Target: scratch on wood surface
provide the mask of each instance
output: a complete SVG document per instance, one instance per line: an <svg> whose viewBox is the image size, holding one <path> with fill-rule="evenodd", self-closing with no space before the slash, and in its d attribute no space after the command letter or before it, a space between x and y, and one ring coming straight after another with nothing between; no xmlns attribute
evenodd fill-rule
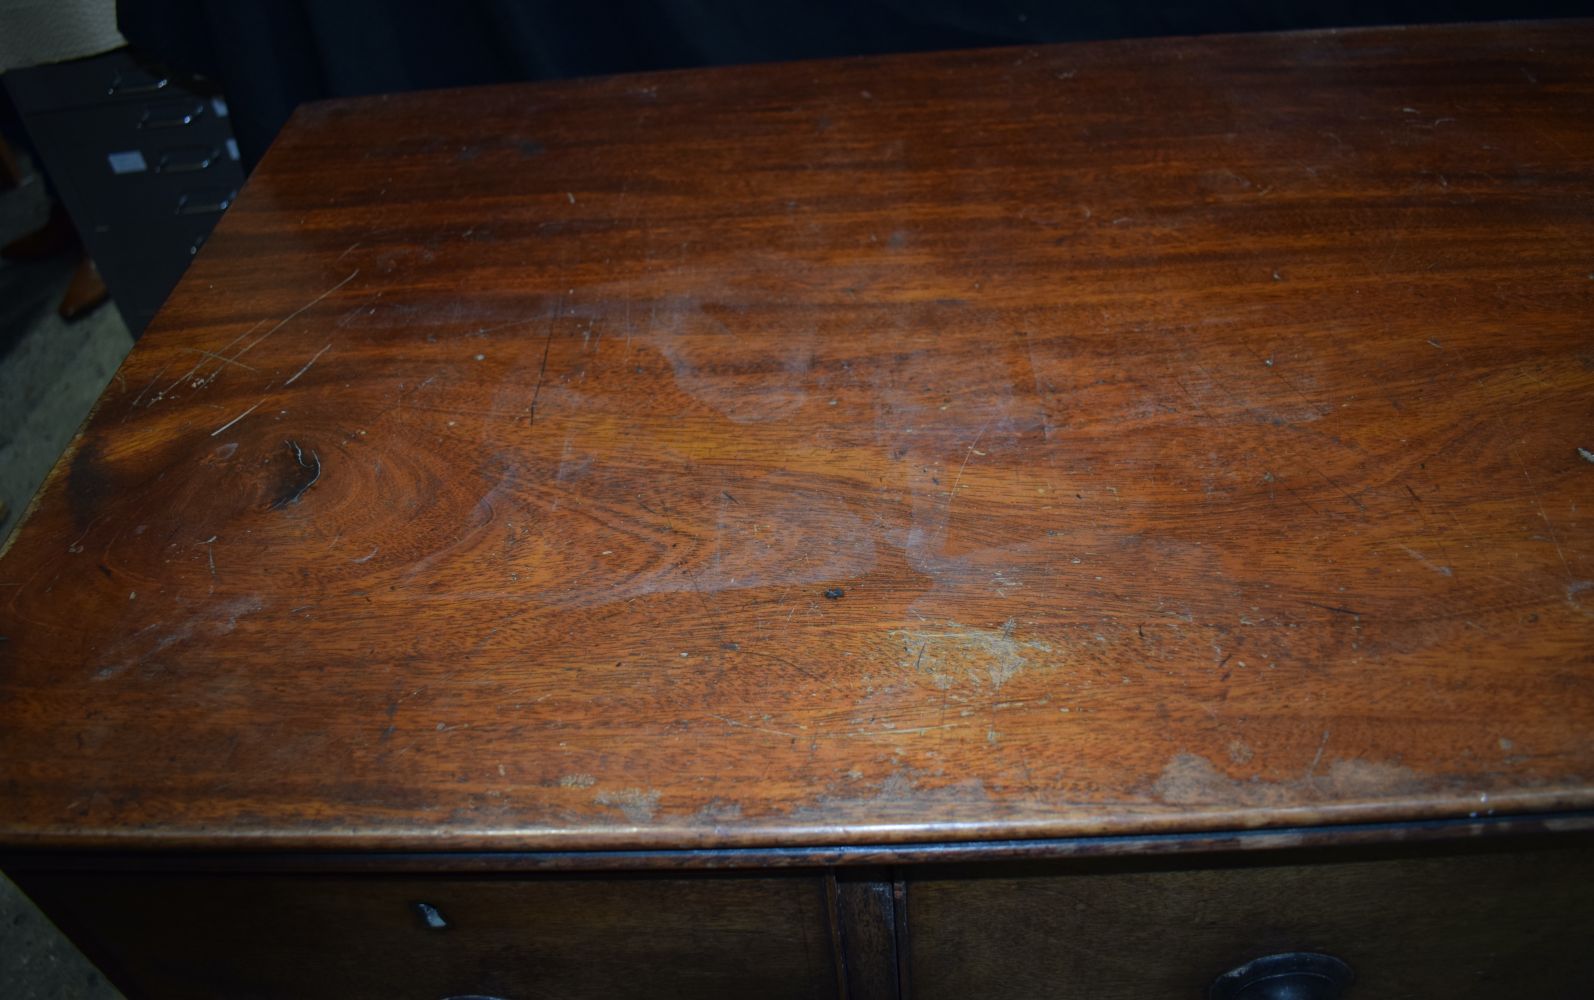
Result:
<svg viewBox="0 0 1594 1000"><path fill-rule="evenodd" d="M211 432L209 436L214 437L220 434L239 422L260 406L265 400L261 400L253 405L231 420Z"/></svg>
<svg viewBox="0 0 1594 1000"><path fill-rule="evenodd" d="M162 397L193 376L209 361L213 359L221 362L215 372L195 383L196 388L209 384L231 363L237 364L236 358L229 358L218 352L200 351L201 357L190 369L160 392ZM220 350L226 351L264 325L268 321L260 320L244 332L239 334Z"/></svg>
<svg viewBox="0 0 1594 1000"><path fill-rule="evenodd" d="M1334 408L1331 401L1320 405L1312 400L1290 377L1286 376L1281 367L1275 365L1275 356L1265 357L1248 343L1241 342L1241 347L1268 370L1268 374L1282 384L1295 399L1309 412L1315 415L1316 420L1332 414Z"/></svg>
<svg viewBox="0 0 1594 1000"><path fill-rule="evenodd" d="M80 535L71 543L67 546L67 552L71 554L77 554L83 552L82 543L98 524L102 520L109 515L106 513L102 513L93 519Z"/></svg>
<svg viewBox="0 0 1594 1000"><path fill-rule="evenodd" d="M1325 728L1315 754L1306 772L1306 778L1309 782L1313 776L1321 760L1331 732Z"/></svg>
<svg viewBox="0 0 1594 1000"><path fill-rule="evenodd" d="M1025 342L1026 358L1029 367L1035 395L1035 399L1039 409L1042 422L1043 440L1050 441L1053 429L1045 400L1044 386L1041 379L1039 369L1035 362L1033 344L1030 331L1026 329L1021 332Z"/></svg>
<svg viewBox="0 0 1594 1000"><path fill-rule="evenodd" d="M294 311L244 347L231 357L233 361L237 360L281 329L298 316L314 306L351 281L360 272L357 267L344 279L321 293Z"/></svg>
<svg viewBox="0 0 1594 1000"><path fill-rule="evenodd" d="M1453 572L1450 566L1435 563L1413 548L1403 544L1399 547L1425 567L1446 577L1453 577Z"/></svg>
<svg viewBox="0 0 1594 1000"><path fill-rule="evenodd" d="M553 314L549 317L548 328L533 394L529 407L529 414L528 426L534 426L535 422L537 404L540 397L540 392L545 376L548 357L562 302L562 298L557 300Z"/></svg>
<svg viewBox="0 0 1594 1000"><path fill-rule="evenodd" d="M1568 562L1554 526L1545 512L1540 499L1540 495L1529 474L1526 466L1517 454L1514 447L1508 446L1507 450L1522 473L1528 485L1535 509L1545 525L1560 562L1568 580L1574 579L1574 575Z"/></svg>
<svg viewBox="0 0 1594 1000"><path fill-rule="evenodd" d="M153 386L170 367L172 363L168 362L153 376L148 384L140 392L131 403L131 407L137 407L144 397Z"/></svg>
<svg viewBox="0 0 1594 1000"><path fill-rule="evenodd" d="M195 348L184 349L200 355L200 360L185 374L150 398L145 405L148 409L162 400L173 390L208 361L213 360L219 362L217 369L210 377L211 380L229 365L234 365L252 373L254 368L238 361L207 350Z"/></svg>
<svg viewBox="0 0 1594 1000"><path fill-rule="evenodd" d="M792 739L798 738L798 734L761 726L740 722L721 715L711 713L709 717L734 727L746 729Z"/></svg>
<svg viewBox="0 0 1594 1000"><path fill-rule="evenodd" d="M292 376L284 382L284 386L290 385L307 372L324 353L329 350L332 345L329 343L310 358L308 362Z"/></svg>
<svg viewBox="0 0 1594 1000"><path fill-rule="evenodd" d="M232 365L251 372L256 371L255 368L242 362L205 349L195 348L185 348L185 350L201 355L201 364L206 360L214 360L220 362L223 366ZM163 390L162 395L168 390ZM183 380L179 379L178 384Z"/></svg>
<svg viewBox="0 0 1594 1000"><path fill-rule="evenodd" d="M1365 617L1362 612L1346 607L1329 605L1313 601L1307 600L1302 603L1324 610L1339 614L1355 617Z"/></svg>
<svg viewBox="0 0 1594 1000"><path fill-rule="evenodd" d="M895 738L908 735L920 735L925 733L950 730L964 727L968 723L952 722L916 727L893 728L876 730L862 729L849 731L841 735L851 738Z"/></svg>
<svg viewBox="0 0 1594 1000"><path fill-rule="evenodd" d="M1202 401L1197 399L1181 379L1175 376L1173 380L1187 400L1193 405L1213 424L1219 423L1217 417ZM1287 482L1278 482L1291 497L1304 506L1315 515L1326 518L1327 516ZM1283 468L1270 451L1263 447L1263 451L1271 467ZM1276 477L1266 480L1270 483L1278 481ZM1270 487L1270 497L1272 492Z"/></svg>
<svg viewBox="0 0 1594 1000"><path fill-rule="evenodd" d="M967 449L964 459L955 477L948 495L947 513L949 513L962 477L970 459L994 417L986 420Z"/></svg>
<svg viewBox="0 0 1594 1000"><path fill-rule="evenodd" d="M1208 385L1228 398L1231 404L1243 412L1256 417L1262 416L1255 407L1240 398L1226 383L1215 378L1210 370L1198 362L1183 340L1176 334L1170 333L1172 339L1189 361L1192 367L1204 377ZM1309 465L1309 470L1337 492L1360 512L1365 513L1368 507L1363 502L1333 479L1320 467ZM1299 463L1280 463L1274 456L1271 450L1264 446L1263 451L1272 468L1290 468ZM1180 387L1192 402L1196 402L1182 382L1178 382ZM1303 394L1298 396L1310 406L1310 400ZM1326 402L1333 413L1333 405L1331 400ZM1196 403L1206 413L1206 407ZM1321 513L1312 507L1313 513Z"/></svg>

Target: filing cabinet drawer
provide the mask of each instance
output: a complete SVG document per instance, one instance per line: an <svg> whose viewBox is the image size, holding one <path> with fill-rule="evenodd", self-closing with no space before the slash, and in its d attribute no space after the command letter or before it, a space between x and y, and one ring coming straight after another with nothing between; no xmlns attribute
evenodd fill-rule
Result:
<svg viewBox="0 0 1594 1000"><path fill-rule="evenodd" d="M94 57L30 66L9 72L7 83L18 106L28 113L41 113L118 103L153 101L184 92L181 83L159 66L139 59L128 49L118 49Z"/></svg>

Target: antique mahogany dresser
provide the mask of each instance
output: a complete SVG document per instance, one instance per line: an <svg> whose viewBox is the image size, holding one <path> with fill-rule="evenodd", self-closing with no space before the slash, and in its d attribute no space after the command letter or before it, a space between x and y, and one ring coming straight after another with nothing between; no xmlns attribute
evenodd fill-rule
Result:
<svg viewBox="0 0 1594 1000"><path fill-rule="evenodd" d="M1594 24L1572 22L1093 44L678 73L332 102L303 108L283 133L57 467L0 564L0 864L132 998L651 997L1507 998L1594 996L1594 56Z"/></svg>

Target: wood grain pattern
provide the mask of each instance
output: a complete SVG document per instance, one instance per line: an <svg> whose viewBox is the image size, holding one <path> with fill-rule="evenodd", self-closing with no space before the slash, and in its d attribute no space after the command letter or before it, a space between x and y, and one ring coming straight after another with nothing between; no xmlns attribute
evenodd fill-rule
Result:
<svg viewBox="0 0 1594 1000"><path fill-rule="evenodd" d="M1392 856L1254 865L1254 857L1197 869L1145 861L1023 867L985 878L970 869L925 873L908 886L915 996L919 1000L980 996L994 999L1043 997L1130 1000L1203 997L1215 976L1260 956L1298 949L1332 954L1353 966L1356 1000L1444 997L1466 1000L1527 996L1573 1000L1587 995L1594 960L1585 944L1594 929L1594 856L1586 843L1562 850Z"/></svg>
<svg viewBox="0 0 1594 1000"><path fill-rule="evenodd" d="M107 393L0 564L0 845L525 850L822 845L1193 831L1594 807L1593 544L1594 268L1594 28L1583 22L1115 43L685 73L327 103L300 110Z"/></svg>
<svg viewBox="0 0 1594 1000"><path fill-rule="evenodd" d="M499 996L518 1000L601 997L768 997L821 1000L838 996L820 877L492 879L99 874L26 873L22 884L108 973L130 999L323 998L330 1000Z"/></svg>
<svg viewBox="0 0 1594 1000"><path fill-rule="evenodd" d="M892 1000L904 994L899 987L896 913L893 895L894 885L887 872L877 869L834 872L826 877L834 887L833 920L839 938L843 984L841 995L849 1000Z"/></svg>

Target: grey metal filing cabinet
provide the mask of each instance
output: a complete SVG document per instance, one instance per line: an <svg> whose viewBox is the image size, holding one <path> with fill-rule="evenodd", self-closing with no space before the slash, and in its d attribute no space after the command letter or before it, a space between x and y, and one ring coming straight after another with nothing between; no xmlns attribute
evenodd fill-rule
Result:
<svg viewBox="0 0 1594 1000"><path fill-rule="evenodd" d="M125 49L90 58L12 71L5 75L6 86L41 160L96 263L117 306L135 337L146 327L244 181L224 99L199 80L177 78L144 64Z"/></svg>

